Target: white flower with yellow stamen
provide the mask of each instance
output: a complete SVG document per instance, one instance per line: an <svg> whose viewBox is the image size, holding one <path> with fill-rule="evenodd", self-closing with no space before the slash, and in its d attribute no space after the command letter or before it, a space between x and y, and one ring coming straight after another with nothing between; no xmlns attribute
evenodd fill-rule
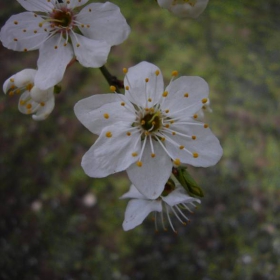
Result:
<svg viewBox="0 0 280 280"><path fill-rule="evenodd" d="M131 199L128 204L125 212L125 216L123 224L123 229L126 231L130 230L141 224L144 220L151 212L155 212L155 223L156 231L158 230L157 223L157 212L161 213L160 214L160 219L164 230L167 230L165 226L165 219L164 215L165 213L168 222L174 232L177 233L175 229L171 220L171 215L174 215L182 224L186 225L190 221L188 217L184 214L183 210L188 210L191 214L192 212L191 208L196 207L195 203L200 203L199 199L189 196L182 186L178 184L174 187L167 183L162 194L156 199L148 199L137 190L135 186L131 185L130 190L121 197L121 199Z"/></svg>
<svg viewBox="0 0 280 280"><path fill-rule="evenodd" d="M74 109L77 117L92 133L99 135L98 139L82 159L82 166L87 174L92 177L103 177L120 171L126 170L131 181L140 192L148 198L157 198L163 190L164 184L168 179L173 165L188 164L195 166L207 167L216 164L221 157L223 152L218 139L212 133L206 124L199 121L197 112L208 102L208 84L201 77L190 77L184 76L171 81L164 91L163 77L158 67L147 62L142 62L127 71L124 81L125 89L125 95L119 94L107 94L95 95L80 101L76 104ZM175 70L172 75L178 75Z"/></svg>
<svg viewBox="0 0 280 280"><path fill-rule="evenodd" d="M35 84L42 89L46 89L58 83L63 77L66 67L74 56L84 67L100 67L106 62L111 46L120 44L125 40L130 32L130 29L125 19L117 6L109 2L103 3L92 3L83 7L78 13L75 8L79 7L87 3L89 0L17 0L28 12L24 12L13 16L9 19L1 30L1 40L4 46L10 49L18 51L26 51L39 49L38 70L35 77Z"/></svg>
<svg viewBox="0 0 280 280"><path fill-rule="evenodd" d="M160 7L168 9L171 12L180 17L197 18L205 9L207 5L209 0L157 0Z"/></svg>
<svg viewBox="0 0 280 280"><path fill-rule="evenodd" d="M37 71L33 69L25 69L12 76L4 82L3 89L4 93L8 94L12 96L16 94L21 94L19 101L18 106L19 111L24 114L33 114L32 117L33 119L38 121L43 120L47 118L54 108L55 104L54 92L54 87L50 87L49 89L43 90L40 89L34 85L34 78Z"/></svg>

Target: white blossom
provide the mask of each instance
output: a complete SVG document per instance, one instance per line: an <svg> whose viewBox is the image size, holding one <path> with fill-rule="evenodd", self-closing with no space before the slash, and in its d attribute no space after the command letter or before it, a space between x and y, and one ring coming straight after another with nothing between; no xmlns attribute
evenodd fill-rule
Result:
<svg viewBox="0 0 280 280"><path fill-rule="evenodd" d="M196 18L204 11L207 5L209 0L157 0L160 7L168 9L171 12L177 16L181 17Z"/></svg>
<svg viewBox="0 0 280 280"><path fill-rule="evenodd" d="M183 209L187 210L192 213L191 208L195 207L195 203L200 203L199 199L189 196L186 192L182 186L178 185L174 188L170 188L170 185L167 184L162 194L158 198L154 199L149 199L142 195L135 187L136 186L131 185L130 190L121 197L121 199L127 198L131 199L128 204L125 212L125 216L123 224L123 229L126 231L132 229L141 224L144 220L151 212L155 212L155 223L156 231L158 230L157 223L157 212L160 212L160 217L162 225L164 230L166 230L164 218L165 213L167 220L171 227L174 232L177 233L174 227L170 216L173 214L182 224L186 225L186 223L190 221L188 217L184 214Z"/></svg>
<svg viewBox="0 0 280 280"><path fill-rule="evenodd" d="M34 79L37 71L33 69L25 69L12 76L4 82L3 89L4 93L8 93L11 97L16 94L21 94L18 104L18 108L21 113L26 114L33 114L32 118L37 121L43 120L47 118L54 108L55 104L54 92L54 87L51 87L45 90L40 89L34 85Z"/></svg>
<svg viewBox="0 0 280 280"><path fill-rule="evenodd" d="M39 49L38 70L35 77L35 84L42 89L46 89L56 84L62 80L66 67L74 56L84 67L100 67L106 62L111 46L122 43L127 37L130 31L125 19L117 6L109 2L103 3L92 3L80 9L80 6L86 4L89 0L61 0L60 2L56 0L17 0L28 12L24 12L13 16L9 19L1 30L1 40L4 46L10 49L18 51L27 51Z"/></svg>
<svg viewBox="0 0 280 280"><path fill-rule="evenodd" d="M82 160L82 166L86 174L92 177L104 177L114 173L126 170L130 179L135 187L145 196L152 199L156 198L162 193L165 183L168 179L173 165L188 164L195 166L206 167L217 164L223 152L218 139L213 134L206 123L200 122L196 113L208 102L209 87L206 81L199 77L183 76L177 79L172 79L169 85L164 89L163 77L157 66L147 62L142 62L137 65L128 69L124 82L125 88L125 94L98 94L79 101L74 108L75 114L82 124L99 137L95 143L84 156ZM176 76L177 72L175 70L172 75Z"/></svg>

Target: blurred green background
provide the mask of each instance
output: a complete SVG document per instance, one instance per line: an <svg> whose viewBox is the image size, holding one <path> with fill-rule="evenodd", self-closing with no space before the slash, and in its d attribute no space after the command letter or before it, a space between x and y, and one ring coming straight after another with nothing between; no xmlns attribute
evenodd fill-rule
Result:
<svg viewBox="0 0 280 280"><path fill-rule="evenodd" d="M178 235L171 231L154 234L154 222L149 218L140 227L124 233L121 226L127 201L117 199L130 187L126 175L122 173L103 179L88 178L80 166L81 157L93 143L96 138L76 120L72 108L78 100L93 94L108 92L109 88L98 69L83 69L78 63L69 68L62 83L63 91L57 96L55 110L45 122L34 122L30 116L22 115L17 108L18 97L0 96L1 157L0 162L1 201L0 208L0 279L43 280L138 279L211 280L238 279L243 280L280 279L280 172L280 115L279 111L280 83L280 2L276 0L261 1L241 0L210 0L207 9L197 20L180 19L159 8L156 2L151 0L133 1L116 0L132 29L129 39L123 44L112 49L107 65L114 75L123 78L122 68L132 66L144 59L161 67L168 84L172 70L178 70L180 75L199 75L209 83L213 113L206 115L210 126L221 142L224 149L224 157L215 167L189 169L206 193L201 205L192 216L192 221L186 228L173 219ZM0 79L1 85L11 75L25 68L36 68L37 51L26 53L13 52L0 46ZM24 11L16 1L0 0L0 22L2 26L10 15Z"/></svg>

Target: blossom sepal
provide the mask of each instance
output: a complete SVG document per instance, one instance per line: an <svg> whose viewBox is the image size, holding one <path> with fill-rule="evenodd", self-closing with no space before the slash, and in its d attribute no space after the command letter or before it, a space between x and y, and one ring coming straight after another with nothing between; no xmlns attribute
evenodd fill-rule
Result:
<svg viewBox="0 0 280 280"><path fill-rule="evenodd" d="M176 178L189 195L195 197L204 197L204 192L187 170L187 168L185 167L180 167L178 168L173 168L173 173Z"/></svg>

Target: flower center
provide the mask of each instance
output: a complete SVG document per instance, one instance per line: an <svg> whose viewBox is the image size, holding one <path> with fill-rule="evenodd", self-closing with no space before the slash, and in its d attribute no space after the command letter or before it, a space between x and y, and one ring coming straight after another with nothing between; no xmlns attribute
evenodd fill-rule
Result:
<svg viewBox="0 0 280 280"><path fill-rule="evenodd" d="M55 27L56 26L66 28L71 26L72 20L72 13L68 10L55 10L52 15L52 25L53 23Z"/></svg>
<svg viewBox="0 0 280 280"><path fill-rule="evenodd" d="M158 112L156 113L149 113L144 116L141 120L141 125L144 130L151 132L157 131L159 130L161 126L161 122L160 113Z"/></svg>

